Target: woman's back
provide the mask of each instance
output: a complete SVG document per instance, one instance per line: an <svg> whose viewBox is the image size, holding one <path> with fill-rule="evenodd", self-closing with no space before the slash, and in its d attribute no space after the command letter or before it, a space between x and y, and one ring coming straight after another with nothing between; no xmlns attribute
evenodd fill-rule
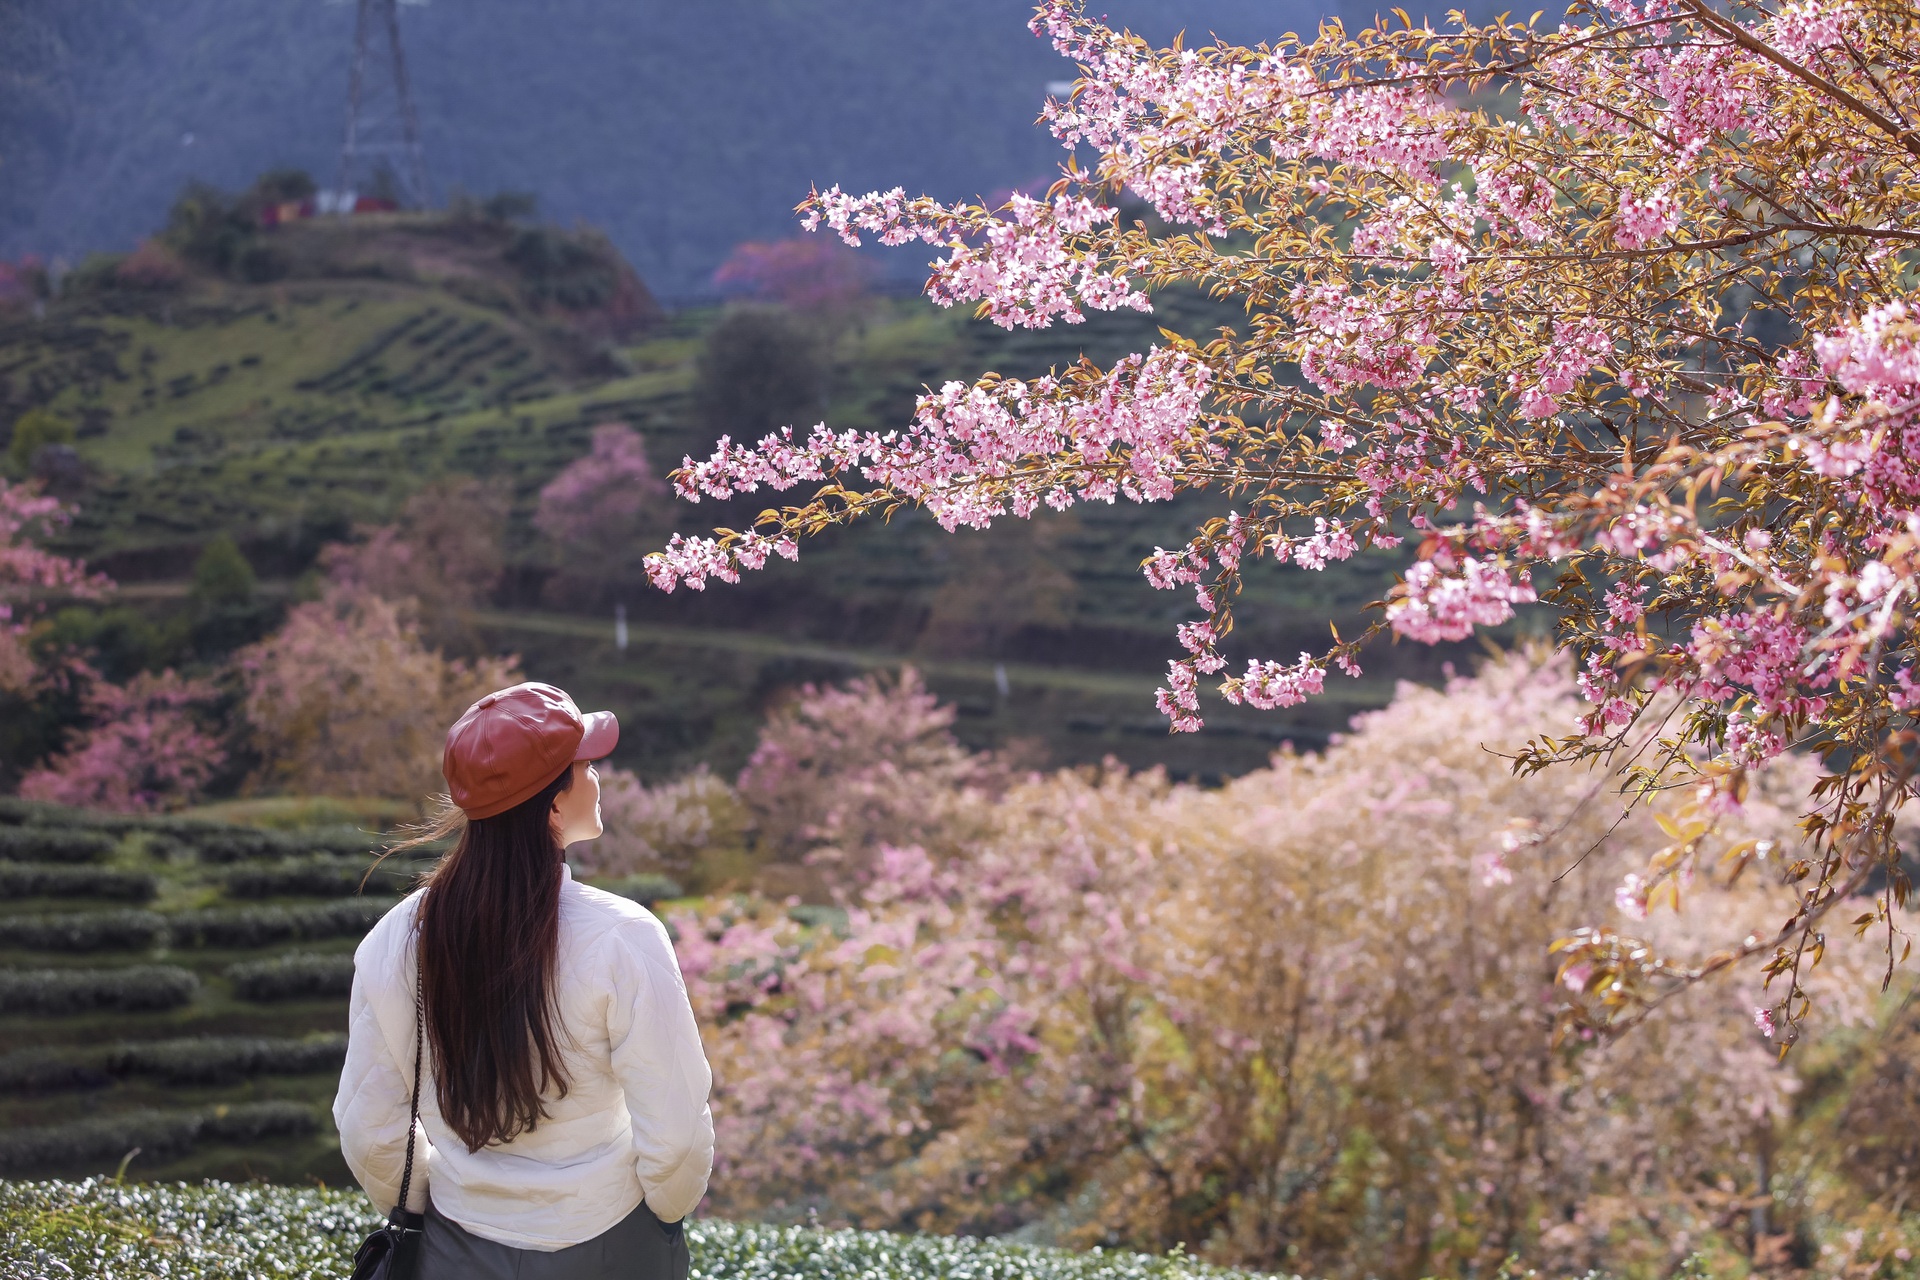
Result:
<svg viewBox="0 0 1920 1280"><path fill-rule="evenodd" d="M563 690L529 682L481 698L449 730L444 766L450 789L440 818L408 844L458 834L416 893L378 923L356 951L347 1058L334 1108L344 1158L372 1200L385 1212L404 1194L408 1202L394 1221L419 1244L420 1280L600 1280L611 1277L684 1280L689 1263L678 1223L703 1197L713 1158L709 1068L665 927L641 906L573 882L564 862L564 847L602 834L596 761L614 749L620 735L610 712L582 714Z"/></svg>
<svg viewBox="0 0 1920 1280"><path fill-rule="evenodd" d="M420 1107L434 1207L478 1236L522 1248L549 1249L583 1241L614 1225L645 1199L658 1217L671 1222L687 1214L703 1195L713 1154L712 1124L706 1103L711 1077L667 934L658 920L635 903L574 882L564 869L554 995L560 1051L569 1083L565 1096L542 1095L548 1117L510 1141L469 1152L440 1114L430 1066L423 1080ZM383 1070L383 1064L411 1064L414 1033L415 923L423 893L416 893L382 919L357 951L349 1056L335 1112L348 1162L364 1185L386 1184L397 1197L400 1167L374 1168L374 1142L352 1143L349 1136L397 1132L404 1141L409 1067ZM378 1041L388 1052L355 1054Z"/></svg>

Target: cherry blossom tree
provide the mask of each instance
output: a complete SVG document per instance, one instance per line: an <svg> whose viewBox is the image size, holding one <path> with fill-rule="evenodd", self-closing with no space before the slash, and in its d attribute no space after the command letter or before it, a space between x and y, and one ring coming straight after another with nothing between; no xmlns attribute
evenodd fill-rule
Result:
<svg viewBox="0 0 1920 1280"><path fill-rule="evenodd" d="M68 805L134 812L180 807L196 800L225 764L228 755L219 733L208 728L221 694L210 681L183 678L170 669L157 673L141 673L119 686L90 673L81 704L90 724L75 733L67 749L25 775L19 789L24 797Z"/></svg>
<svg viewBox="0 0 1920 1280"><path fill-rule="evenodd" d="M475 698L520 680L517 658L483 658L470 663L450 659L423 644L417 625L402 607L370 591L335 585L320 599L295 606L281 630L239 653L235 660L244 688L242 715L263 761L253 784L319 795L368 795L420 800L443 789L440 767L444 731Z"/></svg>
<svg viewBox="0 0 1920 1280"><path fill-rule="evenodd" d="M644 437L625 423L611 422L594 426L590 451L567 465L541 489L533 521L537 530L552 541L561 554L556 580L557 593L574 599L604 594L610 578L638 577L635 550L651 531L656 537L661 527L660 512L670 494L647 455Z"/></svg>
<svg viewBox="0 0 1920 1280"><path fill-rule="evenodd" d="M1101 24L1070 0L1047 0L1031 25L1082 69L1074 93L1045 107L1045 120L1073 156L1044 200L1016 195L998 210L889 193L814 192L805 221L858 243L936 245L927 294L1011 328L1081 322L1088 310L1151 310L1156 289L1192 287L1245 309L1245 323L1217 335L1175 334L1104 369L1087 362L1027 381L992 375L927 392L910 423L878 432L790 427L749 443L726 438L672 477L688 500L810 485L812 498L765 512L753 527L673 540L649 562L661 589L733 580L823 528L920 504L950 530L1092 501L1160 501L1197 489L1217 496L1218 514L1141 566L1152 586L1194 594L1158 703L1177 732L1201 727L1203 677L1225 701L1277 709L1318 694L1331 673L1358 674L1369 639L1459 640L1540 601L1581 664L1587 710L1522 753L1525 768L1578 760L1630 761L1633 793L1700 784L1710 796L1660 843L1642 874L1649 901L1666 900L1707 854L1758 855L1717 835L1753 771L1791 748L1816 752L1828 769L1804 817L1814 845L1794 865L1799 903L1695 966L1672 962L1631 932L1598 927L1565 940L1564 973L1586 975L1581 1016L1623 1026L1705 974L1760 955L1774 985L1778 1042L1790 1045L1807 1006L1803 976L1825 951L1830 910L1872 882L1885 887L1851 925L1878 930L1889 972L1907 953L1894 823L1920 765L1914 600L1920 583L1920 327L1907 296L1920 247L1920 30L1894 1L1596 0L1552 28L1534 21L1431 27L1397 15L1355 34L1334 25L1251 49L1218 44L1160 49ZM1233 636L1235 595L1262 561L1315 572L1366 547L1406 549L1410 565L1369 629L1297 657L1249 652ZM1122 190L1147 202L1153 221L1120 218Z"/></svg>
<svg viewBox="0 0 1920 1280"><path fill-rule="evenodd" d="M0 476L0 692L18 692L30 686L38 672L27 642L29 627L51 596L98 597L112 585L104 576L89 573L82 562L47 550L44 541L71 520L71 509L56 499L40 494L36 485L11 483Z"/></svg>

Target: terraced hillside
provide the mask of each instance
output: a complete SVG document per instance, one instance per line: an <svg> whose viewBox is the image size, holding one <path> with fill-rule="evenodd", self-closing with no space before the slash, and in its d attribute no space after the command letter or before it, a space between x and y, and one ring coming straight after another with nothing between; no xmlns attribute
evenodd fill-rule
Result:
<svg viewBox="0 0 1920 1280"><path fill-rule="evenodd" d="M353 947L426 864L389 861L366 881L375 838L351 826L279 831L205 820L142 819L0 800L0 1177L110 1173L137 1147L131 1171L140 1178L221 1177L350 1183L327 1115L343 1058ZM657 879L612 886L645 896L677 890Z"/></svg>

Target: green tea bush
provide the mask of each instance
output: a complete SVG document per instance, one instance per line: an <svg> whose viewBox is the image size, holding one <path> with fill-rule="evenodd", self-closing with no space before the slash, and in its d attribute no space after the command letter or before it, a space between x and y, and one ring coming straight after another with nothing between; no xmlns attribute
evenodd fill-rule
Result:
<svg viewBox="0 0 1920 1280"><path fill-rule="evenodd" d="M305 845L286 832L233 826L215 828L210 825L174 832L174 836L193 850L200 860L211 863L228 863L250 859L281 857L305 851Z"/></svg>
<svg viewBox="0 0 1920 1280"><path fill-rule="evenodd" d="M149 902L158 891L158 880L152 873L113 868L37 863L16 863L0 861L0 899L43 896L104 899L129 902Z"/></svg>
<svg viewBox="0 0 1920 1280"><path fill-rule="evenodd" d="M227 893L234 898L255 899L278 896L330 896L360 893L363 879L369 892L397 893L410 890L421 867L411 861L393 860L369 871L371 860L364 854L356 857L316 857L233 867L222 878Z"/></svg>
<svg viewBox="0 0 1920 1280"><path fill-rule="evenodd" d="M261 1276L297 1276L320 1280L345 1280L352 1251L379 1219L358 1191L217 1183L125 1184L98 1177L79 1182L0 1182L0 1275L7 1277L71 1276L76 1280L157 1280L161 1277L192 1277L196 1280L248 1280ZM690 1280L1242 1280L1255 1274L1207 1266L1179 1253L1157 1256L1096 1250L1081 1253L980 1239L778 1227L698 1219L689 1222Z"/></svg>
<svg viewBox="0 0 1920 1280"><path fill-rule="evenodd" d="M99 861L111 853L116 843L114 837L103 831L26 826L22 827L0 827L0 859L18 862L83 863Z"/></svg>
<svg viewBox="0 0 1920 1280"><path fill-rule="evenodd" d="M118 834L151 826L163 821L146 816L72 807L14 797L0 797L0 825L46 827L95 830Z"/></svg>
<svg viewBox="0 0 1920 1280"><path fill-rule="evenodd" d="M89 1054L35 1047L0 1054L0 1094L32 1094L104 1087L113 1082L101 1063L98 1051Z"/></svg>
<svg viewBox="0 0 1920 1280"><path fill-rule="evenodd" d="M273 959L232 965L225 971L239 997L250 1000L267 1001L346 995L350 993L353 974L353 958L349 955L291 953Z"/></svg>
<svg viewBox="0 0 1920 1280"><path fill-rule="evenodd" d="M137 908L44 915L0 916L0 947L71 952L152 947L166 930L167 918L158 913Z"/></svg>
<svg viewBox="0 0 1920 1280"><path fill-rule="evenodd" d="M168 932L175 946L255 947L296 940L312 940L363 935L393 904L383 899L351 898L335 902L295 907L272 907L220 908L178 913L168 919Z"/></svg>
<svg viewBox="0 0 1920 1280"><path fill-rule="evenodd" d="M129 1012L167 1010L190 1002L199 988L198 980L192 972L175 966L159 965L110 969L0 970L0 1014L23 1013L62 1015L107 1010Z"/></svg>
<svg viewBox="0 0 1920 1280"><path fill-rule="evenodd" d="M107 1069L113 1073L152 1076L171 1086L229 1084L261 1075L287 1075L339 1070L345 1060L346 1036L340 1033L297 1039L250 1037L189 1037L118 1046L107 1058Z"/></svg>
<svg viewBox="0 0 1920 1280"><path fill-rule="evenodd" d="M291 1102L259 1102L178 1111L138 1110L56 1125L12 1129L0 1133L0 1172L17 1172L39 1168L68 1167L96 1161L117 1160L136 1148L149 1160L165 1159L180 1153L203 1141L249 1142L266 1137L308 1133L319 1127L311 1108Z"/></svg>

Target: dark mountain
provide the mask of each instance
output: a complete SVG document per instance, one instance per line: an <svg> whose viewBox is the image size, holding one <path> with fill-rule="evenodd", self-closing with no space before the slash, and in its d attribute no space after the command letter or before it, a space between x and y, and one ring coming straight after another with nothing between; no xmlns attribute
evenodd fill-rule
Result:
<svg viewBox="0 0 1920 1280"><path fill-rule="evenodd" d="M545 217L602 226L650 284L668 298L704 293L710 272L738 240L791 234L791 209L811 185L889 186L958 199L1052 176L1061 152L1034 120L1048 81L1071 76L1071 67L1026 30L1028 0L700 0L435 0L401 10L431 181L439 192L537 191ZM159 223L180 185L193 177L237 189L268 168L300 166L328 185L339 146L354 7L350 0L0 0L0 257L32 252L74 260L93 249L125 249ZM1312 26L1328 6L1309 0L1109 0L1096 8L1160 41L1183 29L1249 42ZM895 253L888 269L913 275L920 255Z"/></svg>

